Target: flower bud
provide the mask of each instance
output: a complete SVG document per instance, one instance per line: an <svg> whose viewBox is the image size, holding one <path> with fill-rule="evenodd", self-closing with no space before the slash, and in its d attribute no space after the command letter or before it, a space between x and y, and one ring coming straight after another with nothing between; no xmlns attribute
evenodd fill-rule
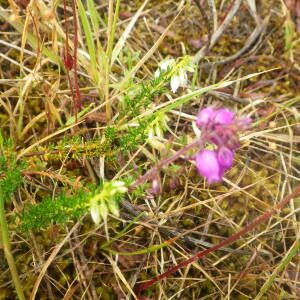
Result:
<svg viewBox="0 0 300 300"><path fill-rule="evenodd" d="M233 151L232 151L226 147L225 146L221 146L218 150L217 155L218 161L221 166L225 169L229 169L232 167L233 159L233 155L234 157Z"/></svg>
<svg viewBox="0 0 300 300"><path fill-rule="evenodd" d="M160 183L158 179L154 179L152 182L152 187L150 192L155 195L160 193L161 189Z"/></svg>
<svg viewBox="0 0 300 300"><path fill-rule="evenodd" d="M232 123L233 121L234 113L229 111L230 110L224 109L218 109L220 110L216 110L214 118L214 123L218 124L219 125L228 125Z"/></svg>
<svg viewBox="0 0 300 300"><path fill-rule="evenodd" d="M222 180L223 175L224 173L224 169L220 164L218 160L217 154L215 151L211 150L200 150L197 154L195 159L198 172L203 176L206 177L209 184L218 181Z"/></svg>
<svg viewBox="0 0 300 300"><path fill-rule="evenodd" d="M213 120L215 114L215 110L210 107L203 109L198 113L196 121L196 125L199 127L207 125L207 124Z"/></svg>

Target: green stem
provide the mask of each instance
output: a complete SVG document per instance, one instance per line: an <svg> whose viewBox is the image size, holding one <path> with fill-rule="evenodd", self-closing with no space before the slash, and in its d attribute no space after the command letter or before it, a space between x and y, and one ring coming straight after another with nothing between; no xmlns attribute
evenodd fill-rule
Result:
<svg viewBox="0 0 300 300"><path fill-rule="evenodd" d="M9 233L7 224L5 216L5 212L3 195L0 192L0 222L1 232L2 244L5 256L9 266L12 277L18 297L21 300L25 300L25 298L21 284L17 271L14 259L12 255L11 250L9 238Z"/></svg>
<svg viewBox="0 0 300 300"><path fill-rule="evenodd" d="M116 6L112 23L111 30L109 33L109 37L108 52L108 57L109 63L111 62L111 58L112 54L113 44L115 35L116 27L118 19L119 13L120 4L120 0L117 0Z"/></svg>
<svg viewBox="0 0 300 300"><path fill-rule="evenodd" d="M113 238L111 240L107 241L99 247L101 248L99 249L107 249L113 242L117 240L125 234L126 234L128 230L129 230L131 226L135 224L139 219L141 217L144 215L144 212L143 212L137 216L122 230Z"/></svg>
<svg viewBox="0 0 300 300"><path fill-rule="evenodd" d="M298 242L294 244L294 245L290 250L289 252L274 271L273 273L268 279L260 290L259 294L256 296L254 300L259 300L265 294L272 284L279 272L280 272L289 264L292 259L298 252L300 248L300 242Z"/></svg>
<svg viewBox="0 0 300 300"><path fill-rule="evenodd" d="M158 250L162 248L170 245L170 241L169 243L168 241L161 244L152 246L145 249L131 252L120 252L113 250L109 248L103 248L103 250L105 250L115 255L130 256L144 254L150 253L154 251Z"/></svg>
<svg viewBox="0 0 300 300"><path fill-rule="evenodd" d="M120 4L120 0L117 0L116 5L115 11L113 14L113 0L109 0L108 24L108 32L107 30L108 39L107 54L105 78L105 91L106 111L106 115L107 121L108 123L111 119L111 113L112 115L111 107L111 103L109 100L109 76L111 68L111 59L113 46L116 27L117 22L119 13Z"/></svg>

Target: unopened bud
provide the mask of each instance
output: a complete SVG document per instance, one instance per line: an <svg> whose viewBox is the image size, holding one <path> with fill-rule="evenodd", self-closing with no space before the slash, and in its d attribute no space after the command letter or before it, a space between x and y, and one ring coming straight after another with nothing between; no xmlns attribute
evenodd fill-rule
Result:
<svg viewBox="0 0 300 300"><path fill-rule="evenodd" d="M151 193L154 194L154 195L159 193L161 189L159 181L156 179L155 178L152 182L152 184Z"/></svg>

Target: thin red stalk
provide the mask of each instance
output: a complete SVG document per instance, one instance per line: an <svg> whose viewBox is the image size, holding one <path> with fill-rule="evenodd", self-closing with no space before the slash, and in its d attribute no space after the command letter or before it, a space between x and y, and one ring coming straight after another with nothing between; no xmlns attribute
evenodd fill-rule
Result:
<svg viewBox="0 0 300 300"><path fill-rule="evenodd" d="M217 250L226 245L230 244L244 234L248 232L254 228L261 223L269 219L275 212L289 201L298 194L300 193L300 185L294 189L294 191L285 197L269 211L265 213L260 217L239 232L229 237L220 243L208 249L199 252L188 260L184 261L177 265L171 268L162 274L143 284L142 284L136 288L136 292L139 293L152 285L156 282L162 279L175 272L181 268L195 261L211 252Z"/></svg>
<svg viewBox="0 0 300 300"><path fill-rule="evenodd" d="M74 83L76 91L77 103L76 102L77 110L77 111L81 110L81 96L78 82L77 63L77 59L78 41L78 37L77 18L76 7L75 0L73 0L71 1L72 5L73 16L74 34L74 56L73 54L74 62Z"/></svg>
<svg viewBox="0 0 300 300"><path fill-rule="evenodd" d="M77 109L76 105L75 100L74 90L72 81L70 77L69 71L67 69L67 78L68 80L71 93L74 107L73 110L74 110L75 118L77 115Z"/></svg>
<svg viewBox="0 0 300 300"><path fill-rule="evenodd" d="M63 0L64 13L64 17L65 23L64 21L65 29L66 38L65 47L65 51L64 56L67 57L69 53L68 38L69 40L68 35L68 30L67 17L66 0ZM68 69L67 70L68 72Z"/></svg>
<svg viewBox="0 0 300 300"><path fill-rule="evenodd" d="M160 168L169 164L178 158L182 155L187 151L191 149L200 144L200 145L204 142L207 137L203 136L201 139L194 142L181 148L180 150L170 157L166 158L167 159L162 160L148 172L144 175L138 178L133 184L129 186L129 190L135 189L136 187L145 181L152 178L152 176L156 174Z"/></svg>
<svg viewBox="0 0 300 300"><path fill-rule="evenodd" d="M74 109L75 116L77 114L75 106L73 86L70 76L69 71L72 67L72 62L70 62L70 58L71 56L69 52L69 43L68 45L69 37L68 27L67 18L67 14L66 1L68 0L63 0L64 14L64 22L66 38L65 44L65 48L63 52L63 58L66 69L66 73L73 101Z"/></svg>
<svg viewBox="0 0 300 300"><path fill-rule="evenodd" d="M76 7L75 0L71 0L72 6L73 17L74 35L74 52L72 57L69 52L69 46L68 42L69 40L69 36L67 20L67 16L66 1L68 0L63 0L64 12L65 25L66 39L65 46L65 50L63 54L67 77L69 84L71 92L73 103L73 107L75 118L76 123L77 121L77 114L81 107L81 96L79 88L78 80L77 65L77 59L78 39L78 31L77 20ZM74 67L74 85L71 79L69 71ZM75 87L75 92L74 90Z"/></svg>

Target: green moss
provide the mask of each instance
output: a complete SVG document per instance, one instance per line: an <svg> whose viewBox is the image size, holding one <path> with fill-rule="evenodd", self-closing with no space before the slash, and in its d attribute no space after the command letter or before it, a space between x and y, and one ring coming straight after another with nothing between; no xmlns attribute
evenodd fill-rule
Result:
<svg viewBox="0 0 300 300"><path fill-rule="evenodd" d="M195 226L194 220L190 219L184 219L182 222L184 227L189 228L191 228Z"/></svg>

